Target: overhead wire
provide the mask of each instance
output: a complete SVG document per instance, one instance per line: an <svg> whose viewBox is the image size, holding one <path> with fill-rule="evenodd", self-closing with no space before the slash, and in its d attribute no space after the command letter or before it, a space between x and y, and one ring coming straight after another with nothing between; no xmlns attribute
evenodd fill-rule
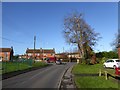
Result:
<svg viewBox="0 0 120 90"><path fill-rule="evenodd" d="M21 42L13 40L3 37L0 36L1 39L14 42L14 43L25 44L25 42Z"/></svg>

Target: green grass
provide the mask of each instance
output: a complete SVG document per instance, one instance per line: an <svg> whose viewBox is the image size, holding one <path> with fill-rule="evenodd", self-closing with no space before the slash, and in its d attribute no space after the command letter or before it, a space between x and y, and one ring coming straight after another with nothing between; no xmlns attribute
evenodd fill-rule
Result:
<svg viewBox="0 0 120 90"><path fill-rule="evenodd" d="M115 69L104 69L104 71L106 71L112 75L115 75Z"/></svg>
<svg viewBox="0 0 120 90"><path fill-rule="evenodd" d="M23 70L34 67L42 67L47 66L47 64L43 62L27 63L29 62L2 62L2 66L3 70L0 71L0 75L1 74L17 71L19 70Z"/></svg>
<svg viewBox="0 0 120 90"><path fill-rule="evenodd" d="M88 73L99 73L99 70L102 69L103 71L103 67L102 64L91 65L81 64L76 64L73 69L72 72L74 74L86 73L90 74Z"/></svg>
<svg viewBox="0 0 120 90"><path fill-rule="evenodd" d="M111 81L107 80L106 81L104 77L75 77L75 82L78 88L118 88L118 83L113 82Z"/></svg>
<svg viewBox="0 0 120 90"><path fill-rule="evenodd" d="M44 62L35 62L34 64L33 62L33 67L43 67L48 65Z"/></svg>
<svg viewBox="0 0 120 90"><path fill-rule="evenodd" d="M29 68L29 65L25 63L21 63L11 62L6 62L8 63L4 63L2 64L3 70L2 74L3 73L6 73L15 71L22 70Z"/></svg>
<svg viewBox="0 0 120 90"><path fill-rule="evenodd" d="M2 74L2 63L0 61L0 74Z"/></svg>
<svg viewBox="0 0 120 90"><path fill-rule="evenodd" d="M100 69L101 70L103 74L105 70L106 71L111 74L114 75L115 75L115 70L113 69L107 69L109 68L105 69L102 64L89 65L83 64L76 64L73 69L72 72L74 74L80 74L80 73L84 74L82 73L86 74L84 73L88 74L93 73L91 74L98 73L99 73Z"/></svg>
<svg viewBox="0 0 120 90"><path fill-rule="evenodd" d="M105 77L104 76L98 77L100 76L75 76L75 82L78 88L118 88L118 83L117 82L113 82L113 78L109 78L109 80L105 80ZM95 74L99 73L100 68L103 73L105 72L103 71L108 71L109 73L113 73L116 71L113 69L104 69L102 64L89 65L83 64L76 64L73 68L72 73L75 74Z"/></svg>

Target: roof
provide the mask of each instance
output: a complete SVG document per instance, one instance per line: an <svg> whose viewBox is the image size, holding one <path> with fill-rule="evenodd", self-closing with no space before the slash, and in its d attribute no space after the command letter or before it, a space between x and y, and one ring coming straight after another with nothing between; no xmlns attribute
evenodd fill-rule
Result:
<svg viewBox="0 0 120 90"><path fill-rule="evenodd" d="M0 48L0 52L11 52L12 50L12 48Z"/></svg>
<svg viewBox="0 0 120 90"><path fill-rule="evenodd" d="M67 53L58 53L55 55L67 55Z"/></svg>
<svg viewBox="0 0 120 90"><path fill-rule="evenodd" d="M67 54L65 53L59 53L54 55L58 58L67 58Z"/></svg>
<svg viewBox="0 0 120 90"><path fill-rule="evenodd" d="M35 53L33 52L38 53L55 53L55 50L53 49L34 49L36 50L32 49L28 49L27 48L26 53Z"/></svg>
<svg viewBox="0 0 120 90"><path fill-rule="evenodd" d="M71 53L58 53L55 55L68 55L79 54L79 52L75 52Z"/></svg>

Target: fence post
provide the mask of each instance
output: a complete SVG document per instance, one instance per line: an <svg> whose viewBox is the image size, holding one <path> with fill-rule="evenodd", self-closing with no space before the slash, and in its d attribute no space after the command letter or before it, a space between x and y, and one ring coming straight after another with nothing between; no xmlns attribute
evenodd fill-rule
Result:
<svg viewBox="0 0 120 90"><path fill-rule="evenodd" d="M101 68L99 71L99 76L101 76Z"/></svg>
<svg viewBox="0 0 120 90"><path fill-rule="evenodd" d="M21 62L17 61L18 66L18 70L20 70L20 63Z"/></svg>
<svg viewBox="0 0 120 90"><path fill-rule="evenodd" d="M77 59L77 64L79 64L79 59Z"/></svg>
<svg viewBox="0 0 120 90"><path fill-rule="evenodd" d="M105 79L108 80L108 75L106 70L105 73Z"/></svg>
<svg viewBox="0 0 120 90"><path fill-rule="evenodd" d="M7 72L7 68L6 61L4 63L4 70L3 70L5 74Z"/></svg>

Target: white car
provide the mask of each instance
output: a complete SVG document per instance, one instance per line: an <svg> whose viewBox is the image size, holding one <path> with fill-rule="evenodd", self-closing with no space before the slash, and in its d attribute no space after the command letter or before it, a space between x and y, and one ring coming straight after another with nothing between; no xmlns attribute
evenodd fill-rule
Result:
<svg viewBox="0 0 120 90"><path fill-rule="evenodd" d="M56 64L62 64L62 62L59 58L59 60L56 60Z"/></svg>
<svg viewBox="0 0 120 90"><path fill-rule="evenodd" d="M106 69L107 67L110 68L114 68L115 70L116 67L120 67L120 60L118 59L109 59L103 64Z"/></svg>

